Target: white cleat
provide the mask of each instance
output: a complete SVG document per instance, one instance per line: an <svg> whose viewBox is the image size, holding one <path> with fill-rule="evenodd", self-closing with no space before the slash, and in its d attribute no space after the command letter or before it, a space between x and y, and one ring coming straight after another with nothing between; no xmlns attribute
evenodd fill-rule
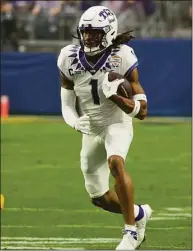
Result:
<svg viewBox="0 0 193 251"><path fill-rule="evenodd" d="M137 233L136 231L126 230L125 230L122 241L120 243L116 248L116 250L134 250L136 249L138 244L137 237Z"/></svg>
<svg viewBox="0 0 193 251"><path fill-rule="evenodd" d="M144 215L142 219L138 221L136 221L137 232L138 234L137 243L138 241L137 247L139 247L145 239L145 233L146 225L148 221L151 217L153 210L152 211L151 207L147 204L143 205L139 205L139 207L141 207L143 209Z"/></svg>

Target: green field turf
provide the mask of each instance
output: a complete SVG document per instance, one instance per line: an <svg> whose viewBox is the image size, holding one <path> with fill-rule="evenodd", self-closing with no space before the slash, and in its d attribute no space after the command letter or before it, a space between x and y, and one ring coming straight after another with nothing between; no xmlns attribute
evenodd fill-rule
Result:
<svg viewBox="0 0 193 251"><path fill-rule="evenodd" d="M68 248L101 249L114 249L121 238L121 231L123 227L122 215L112 214L98 209L92 206L85 190L83 178L79 166L79 154L81 143L81 135L65 125L60 119L9 120L1 125L1 191L5 197L5 207L1 214L1 233L2 239L1 248L23 248L47 248L60 249ZM146 250L161 249L159 250L191 249L192 245L191 238L192 225L191 220L191 125L189 121L182 123L136 123L134 131L135 135L126 163L126 167L130 172L134 181L136 203L149 203L154 210L153 216L147 227L147 239L140 249Z"/></svg>

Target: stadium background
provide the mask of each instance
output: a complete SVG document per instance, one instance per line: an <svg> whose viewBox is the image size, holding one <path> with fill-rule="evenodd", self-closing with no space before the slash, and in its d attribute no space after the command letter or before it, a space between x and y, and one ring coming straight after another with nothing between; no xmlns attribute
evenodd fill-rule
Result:
<svg viewBox="0 0 193 251"><path fill-rule="evenodd" d="M5 209L1 212L2 248L76 248L113 249L118 241L122 224L121 217L104 212L92 207L85 191L82 177L79 167L79 152L81 144L81 137L63 123L60 110L60 87L58 70L56 66L57 56L61 48L70 43L78 43L71 36L74 32L78 20L82 12L90 6L102 4L114 10L120 23L120 32L132 28L136 37L130 44L134 49L139 60L140 80L148 96L149 111L147 119L143 122L135 121L135 137L126 164L136 184L135 192L136 202L149 202L155 210L154 216L148 227L148 239L142 249L191 249L191 198L191 129L192 99L192 39L191 35L192 23L192 1L152 1L135 0L128 1L1 1L1 26L2 30L1 43L1 94L9 97L11 115L7 118L2 118L1 167L1 191L5 196Z"/></svg>

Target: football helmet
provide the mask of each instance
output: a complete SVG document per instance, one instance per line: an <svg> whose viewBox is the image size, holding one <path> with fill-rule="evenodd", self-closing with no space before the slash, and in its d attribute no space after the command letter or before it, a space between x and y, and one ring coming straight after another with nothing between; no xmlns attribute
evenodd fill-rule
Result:
<svg viewBox="0 0 193 251"><path fill-rule="evenodd" d="M80 19L79 24L77 30L79 40L82 48L87 55L92 56L100 53L109 47L112 43L113 39L115 39L117 35L118 26L117 19L115 15L109 8L102 6L93 6L84 12Z"/></svg>

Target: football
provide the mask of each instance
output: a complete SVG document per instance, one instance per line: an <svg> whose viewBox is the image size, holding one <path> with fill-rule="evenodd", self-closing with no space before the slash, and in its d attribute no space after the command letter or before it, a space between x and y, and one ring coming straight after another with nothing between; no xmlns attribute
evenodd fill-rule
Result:
<svg viewBox="0 0 193 251"><path fill-rule="evenodd" d="M128 80L126 79L121 75L115 72L109 72L108 77L108 79L110 82L116 79L120 79L124 78L124 79L124 82L120 84L117 90L117 94L123 97L131 99L133 95L132 94L132 88Z"/></svg>

